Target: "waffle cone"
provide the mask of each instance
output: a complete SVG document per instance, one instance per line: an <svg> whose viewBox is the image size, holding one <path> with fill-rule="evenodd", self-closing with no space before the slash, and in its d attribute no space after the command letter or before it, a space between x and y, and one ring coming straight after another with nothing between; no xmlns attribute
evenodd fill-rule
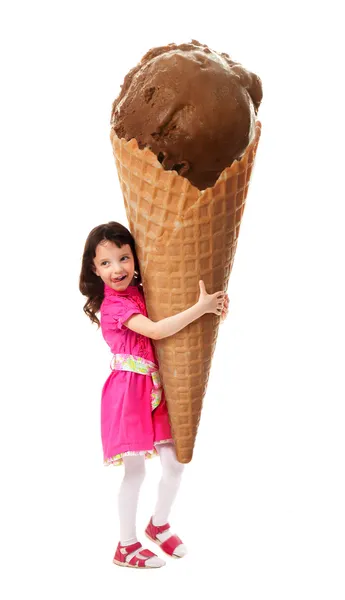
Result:
<svg viewBox="0 0 345 600"><path fill-rule="evenodd" d="M203 280L208 294L221 290L226 291L235 255L240 226L256 151L260 136L261 124L257 121L255 136L243 157L224 170L213 187L200 191L185 178L172 171L164 170L157 158L148 148L139 149L136 139L128 141L119 138L111 130L111 140L130 230L135 240L149 319L157 321L180 312L196 303L199 297L199 280ZM179 462L186 463L191 461L205 393L218 334L220 317L212 313L207 313L174 335L154 342L169 413L173 437Z"/></svg>

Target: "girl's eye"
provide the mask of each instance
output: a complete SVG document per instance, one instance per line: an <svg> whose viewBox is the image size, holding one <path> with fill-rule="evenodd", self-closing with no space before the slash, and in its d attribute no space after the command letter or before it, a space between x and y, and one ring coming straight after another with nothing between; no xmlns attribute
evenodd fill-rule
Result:
<svg viewBox="0 0 345 600"><path fill-rule="evenodd" d="M131 257L127 256L123 256L121 259L121 261L124 259L128 259ZM103 261L101 264L101 266L103 266L110 261Z"/></svg>

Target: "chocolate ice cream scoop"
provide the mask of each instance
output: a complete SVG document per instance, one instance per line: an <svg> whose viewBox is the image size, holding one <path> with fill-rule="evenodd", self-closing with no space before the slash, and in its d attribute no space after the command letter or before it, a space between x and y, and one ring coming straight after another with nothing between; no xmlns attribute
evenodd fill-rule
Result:
<svg viewBox="0 0 345 600"><path fill-rule="evenodd" d="M213 186L223 169L231 165L234 160L240 158L253 137L256 116L262 97L261 79L234 61L225 53L220 54L192 39L190 44L172 45L151 49L126 76L120 94L113 104L111 124L117 136L129 140L135 137L140 148L148 147L153 151L166 170L174 169L201 190Z"/></svg>

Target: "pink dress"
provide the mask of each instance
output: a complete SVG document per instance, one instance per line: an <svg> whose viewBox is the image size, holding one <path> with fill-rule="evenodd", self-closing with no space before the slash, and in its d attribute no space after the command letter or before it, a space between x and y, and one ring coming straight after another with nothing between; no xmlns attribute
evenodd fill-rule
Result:
<svg viewBox="0 0 345 600"><path fill-rule="evenodd" d="M126 370L112 370L102 389L101 414L101 431L104 460L105 465L122 463L125 455L143 454L147 458L157 453L155 447L159 443L172 442L172 438L164 390L161 391L161 399L159 405L152 410L153 381L151 377L140 373ZM140 313L148 317L142 289L137 286L128 286L125 291L116 291L105 284L104 289L105 296L100 309L100 319L102 334L113 355L130 355L158 365L153 345L150 339L131 330L122 324L133 314Z"/></svg>

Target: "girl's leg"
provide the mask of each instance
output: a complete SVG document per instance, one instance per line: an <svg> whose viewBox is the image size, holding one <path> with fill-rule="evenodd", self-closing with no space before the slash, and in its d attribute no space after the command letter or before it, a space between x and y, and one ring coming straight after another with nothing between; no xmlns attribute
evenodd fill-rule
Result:
<svg viewBox="0 0 345 600"><path fill-rule="evenodd" d="M123 458L125 471L124 477L119 491L118 500L118 505L120 524L120 546L129 546L137 542L136 523L136 519L139 496L140 489L145 477L145 457L142 455L126 456ZM147 566L158 567L162 566L166 563L156 556L146 559ZM125 558L127 563L135 556L140 559L145 557L137 550L130 554Z"/></svg>
<svg viewBox="0 0 345 600"><path fill-rule="evenodd" d="M185 466L177 461L175 449L173 444L162 444L156 446L158 452L160 457L162 468L162 477L159 484L157 504L153 516L153 524L157 526L162 525L167 523L171 508L177 494L179 488L184 467Z"/></svg>
<svg viewBox="0 0 345 600"><path fill-rule="evenodd" d="M162 468L162 477L159 484L157 504L152 519L153 525L157 526L167 524L171 508L176 497L181 481L182 474L184 469L184 465L177 461L174 444L158 444L156 447L160 457ZM169 538L172 534L170 529L160 534L157 534L158 539L162 542ZM183 557L186 552L186 547L181 543L173 553Z"/></svg>
<svg viewBox="0 0 345 600"><path fill-rule="evenodd" d="M137 456L127 456L123 457L125 471L123 480L119 490L118 501L118 505L120 524L120 539L121 545L129 545L138 541L136 535L136 518L140 489L145 477L145 458L142 454Z"/></svg>

